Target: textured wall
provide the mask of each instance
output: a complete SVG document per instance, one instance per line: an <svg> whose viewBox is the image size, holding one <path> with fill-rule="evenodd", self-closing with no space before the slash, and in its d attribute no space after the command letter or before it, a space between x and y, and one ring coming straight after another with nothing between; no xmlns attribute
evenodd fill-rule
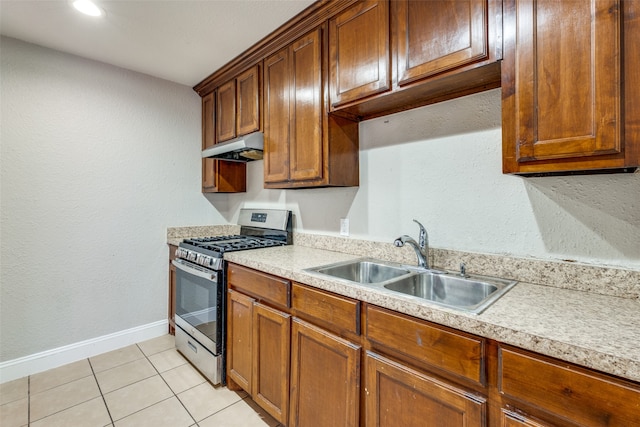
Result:
<svg viewBox="0 0 640 427"><path fill-rule="evenodd" d="M500 89L478 94L364 122L360 126L360 188L299 190L266 190L262 188L262 162L249 163L248 195L217 195L208 197L231 222L239 206L289 206L297 215L297 228L311 233L338 234L340 217L350 217L351 236L367 240L391 241L402 233L417 237L417 227L411 219L419 219L428 230L433 247L548 259L571 259L586 263L612 265L640 270L640 174L629 174L528 178L501 174L501 116Z"/></svg>
<svg viewBox="0 0 640 427"><path fill-rule="evenodd" d="M210 224L225 221L200 194L200 98L188 87L9 39L1 40L1 297L0 362L165 319L167 306L168 249L165 244L167 226Z"/></svg>

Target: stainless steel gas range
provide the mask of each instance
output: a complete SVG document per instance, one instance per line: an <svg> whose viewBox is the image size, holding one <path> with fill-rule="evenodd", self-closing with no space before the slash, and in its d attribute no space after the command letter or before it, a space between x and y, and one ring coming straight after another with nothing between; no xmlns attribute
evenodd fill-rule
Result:
<svg viewBox="0 0 640 427"><path fill-rule="evenodd" d="M177 349L214 384L225 384L226 294L226 271L223 256L225 252L272 247L291 244L292 236L292 213L287 210L259 209L241 209L238 222L241 227L239 235L220 236L186 239L179 244L173 264L176 268L176 326L175 336Z"/></svg>

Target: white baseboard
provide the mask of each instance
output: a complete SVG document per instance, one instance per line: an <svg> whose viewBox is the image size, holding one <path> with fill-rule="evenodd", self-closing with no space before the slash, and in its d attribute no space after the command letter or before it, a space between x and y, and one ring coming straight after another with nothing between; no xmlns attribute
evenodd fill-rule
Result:
<svg viewBox="0 0 640 427"><path fill-rule="evenodd" d="M163 320L144 325L61 347L0 363L0 383L2 383L41 372L80 360L164 335L168 333L168 320Z"/></svg>

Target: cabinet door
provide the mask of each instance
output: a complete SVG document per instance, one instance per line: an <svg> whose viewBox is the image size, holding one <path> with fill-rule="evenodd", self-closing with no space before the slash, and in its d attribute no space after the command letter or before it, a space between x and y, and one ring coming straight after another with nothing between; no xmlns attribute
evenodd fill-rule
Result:
<svg viewBox="0 0 640 427"><path fill-rule="evenodd" d="M215 100L216 92L213 92L202 98L202 127L203 149L207 148L215 144ZM203 192L217 187L216 179L217 175L216 160L212 159L202 159L202 186Z"/></svg>
<svg viewBox="0 0 640 427"><path fill-rule="evenodd" d="M292 365L290 426L310 426L331 427L335 426L354 427L359 426L360 354L360 347L301 320L294 318L292 329Z"/></svg>
<svg viewBox="0 0 640 427"><path fill-rule="evenodd" d="M505 45L514 46L505 49L505 59L512 58L515 63L503 69L503 98L507 98L503 108L503 138L510 139L505 155L521 165L528 162L582 158L591 159L597 156L621 153L623 123L621 92L622 75L621 30L622 4L617 0L558 1L554 0L516 0L515 11L505 14L505 28L509 29ZM504 167L506 173L518 168L518 164Z"/></svg>
<svg viewBox="0 0 640 427"><path fill-rule="evenodd" d="M332 108L390 89L389 18L388 1L364 1L332 18L329 22L329 41L330 99Z"/></svg>
<svg viewBox="0 0 640 427"><path fill-rule="evenodd" d="M264 183L286 181L289 177L289 153L290 85L289 51L285 48L265 60L264 65L264 126L265 130L264 137Z"/></svg>
<svg viewBox="0 0 640 427"><path fill-rule="evenodd" d="M237 115L236 119L237 125L237 130L236 135L241 136L256 131L260 129L260 123L259 119L260 113L259 69L259 66L255 66L242 73L236 78L237 94Z"/></svg>
<svg viewBox="0 0 640 427"><path fill-rule="evenodd" d="M236 81L232 80L220 86L217 90L217 111L216 130L217 142L222 142L236 137Z"/></svg>
<svg viewBox="0 0 640 427"><path fill-rule="evenodd" d="M294 181L323 179L323 140L322 123L324 99L322 95L323 82L322 77L322 46L321 30L316 30L293 43L290 49L292 90L291 91L291 107L290 170L290 179Z"/></svg>
<svg viewBox="0 0 640 427"><path fill-rule="evenodd" d="M441 426L445 427L485 427L486 402L483 398L474 396L464 391L377 355L367 352L365 359L365 390L366 426L405 427Z"/></svg>
<svg viewBox="0 0 640 427"><path fill-rule="evenodd" d="M252 366L253 360L253 304L256 300L229 289L228 294L227 325L227 376L249 393L251 393L252 376L253 372Z"/></svg>
<svg viewBox="0 0 640 427"><path fill-rule="evenodd" d="M254 330L253 337L253 373L252 396L255 401L278 421L286 425L289 405L289 364L290 342L290 315L257 303L254 304L253 319Z"/></svg>
<svg viewBox="0 0 640 427"><path fill-rule="evenodd" d="M214 159L202 159L202 190L204 193L215 192L242 192L246 191L246 164L243 163L222 161ZM203 149L211 146L216 143L216 122L215 107L216 93L215 91L202 98L202 145Z"/></svg>
<svg viewBox="0 0 640 427"><path fill-rule="evenodd" d="M398 84L402 86L413 81L447 71L488 58L488 0L422 1L399 0L392 3L396 10L396 41L398 72Z"/></svg>

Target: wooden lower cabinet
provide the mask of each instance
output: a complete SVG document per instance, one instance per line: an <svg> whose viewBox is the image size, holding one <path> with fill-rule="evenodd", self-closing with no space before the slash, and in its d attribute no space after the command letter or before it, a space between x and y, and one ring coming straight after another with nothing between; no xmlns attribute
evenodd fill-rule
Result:
<svg viewBox="0 0 640 427"><path fill-rule="evenodd" d="M255 299L233 290L228 290L227 361L227 375L229 379L249 393L256 402L279 422L285 423L288 410L290 330L290 315L259 303Z"/></svg>
<svg viewBox="0 0 640 427"><path fill-rule="evenodd" d="M546 420L553 426L573 426L596 427L621 426L640 426L640 385L605 375L547 357L501 344L498 355L500 360L498 382L503 407L509 406L523 413L530 414L541 420Z"/></svg>
<svg viewBox="0 0 640 427"><path fill-rule="evenodd" d="M486 400L425 374L368 351L365 358L365 388L364 392L366 419L365 426L376 427L421 427L425 426L450 427L480 427L486 425Z"/></svg>
<svg viewBox="0 0 640 427"><path fill-rule="evenodd" d="M253 378L251 393L254 400L279 422L286 423L288 414L290 331L290 315L281 311L268 307L259 303L254 303L253 312L253 358L252 362Z"/></svg>
<svg viewBox="0 0 640 427"><path fill-rule="evenodd" d="M309 427L611 427L640 426L640 383L622 379L373 305L233 264L228 265L227 375L230 388L246 390L256 402L284 426Z"/></svg>
<svg viewBox="0 0 640 427"><path fill-rule="evenodd" d="M311 426L326 426L357 427L359 423L360 387L360 369L361 347L302 320L294 318L292 326L291 373L290 412L289 425L302 427Z"/></svg>
<svg viewBox="0 0 640 427"><path fill-rule="evenodd" d="M254 299L238 292L231 290L228 291L227 314L227 377L247 392L251 393L252 378L253 348L253 309Z"/></svg>
<svg viewBox="0 0 640 427"><path fill-rule="evenodd" d="M177 247L173 245L169 245L170 256L169 259L169 281L168 304L168 331L170 335L175 335L175 317L176 285L176 267L172 265L172 260L175 259L175 252Z"/></svg>

